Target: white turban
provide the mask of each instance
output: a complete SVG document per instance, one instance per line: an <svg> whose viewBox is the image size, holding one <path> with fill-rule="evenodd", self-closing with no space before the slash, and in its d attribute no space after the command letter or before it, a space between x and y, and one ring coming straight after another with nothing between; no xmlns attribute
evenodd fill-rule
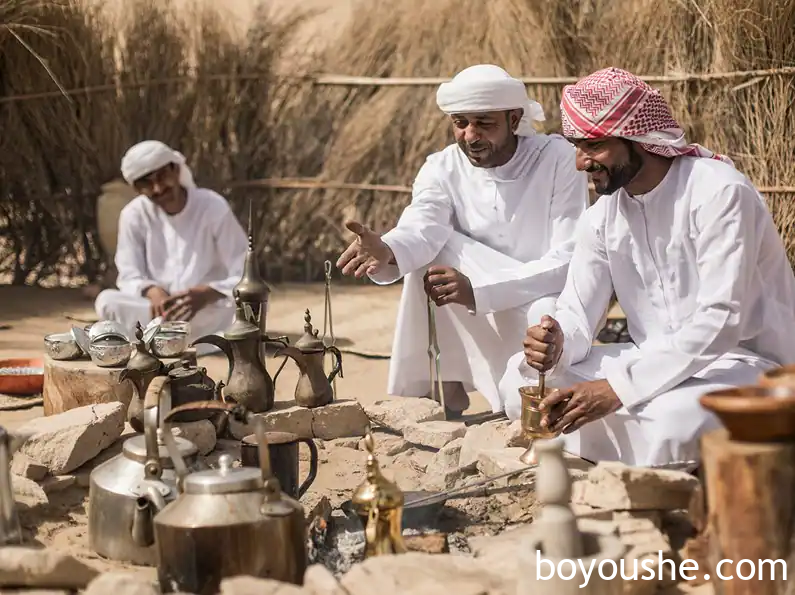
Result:
<svg viewBox="0 0 795 595"><path fill-rule="evenodd" d="M179 168L179 184L185 188L194 188L195 184L192 173L186 163L185 157L179 152L172 149L161 141L149 140L138 143L129 149L121 160L121 172L127 183L132 185L136 181L170 164L176 164Z"/></svg>
<svg viewBox="0 0 795 595"><path fill-rule="evenodd" d="M516 131L518 136L529 136L536 134L531 121L545 121L545 116L541 105L528 97L525 85L522 81L513 78L503 69L497 66L484 64L470 67L462 71L450 81L442 84L437 91L437 104L444 113L449 114L502 111L517 109L523 109L524 113Z"/></svg>

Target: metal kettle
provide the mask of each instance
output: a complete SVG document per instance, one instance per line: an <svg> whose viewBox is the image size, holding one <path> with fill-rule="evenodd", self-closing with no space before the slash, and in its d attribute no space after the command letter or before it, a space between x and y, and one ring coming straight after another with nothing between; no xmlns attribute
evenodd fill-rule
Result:
<svg viewBox="0 0 795 595"><path fill-rule="evenodd" d="M199 595L215 595L220 589L220 583L225 578L240 575L268 578L298 585L302 584L307 564L306 529L303 507L281 491L278 480L272 475L263 419L246 412L244 408L230 404L214 402L190 404L174 409L164 419L164 437L180 477L178 481L179 497L158 513L154 520L158 557L158 577L162 593L189 592ZM218 469L189 473L171 439L170 420L179 420L181 414L202 408L225 410L245 423L255 424L260 452L260 468L232 466L233 458L229 455L221 455Z"/></svg>
<svg viewBox="0 0 795 595"><path fill-rule="evenodd" d="M155 566L156 558L152 521L155 514L177 496L176 482L177 476L160 431L157 427L161 411L168 408L170 397L167 376L158 376L150 382L145 396L143 412L144 434L127 439L124 443L122 453L96 467L90 474L88 523L90 548L105 558L147 566ZM180 437L172 437L174 446L180 454L182 463L194 470L206 468L198 456L198 449L193 443Z"/></svg>
<svg viewBox="0 0 795 595"><path fill-rule="evenodd" d="M297 405L308 408L320 407L332 403L334 396L332 383L338 374L342 379L342 358L341 353L335 346L326 346L318 336L318 330L313 329L310 312L307 308L305 315L304 335L296 342L295 346L285 346L277 352L277 356L284 355L293 359L299 369L300 374L295 390L294 397ZM327 376L324 369L324 359L327 352L333 353L336 361L332 370Z"/></svg>

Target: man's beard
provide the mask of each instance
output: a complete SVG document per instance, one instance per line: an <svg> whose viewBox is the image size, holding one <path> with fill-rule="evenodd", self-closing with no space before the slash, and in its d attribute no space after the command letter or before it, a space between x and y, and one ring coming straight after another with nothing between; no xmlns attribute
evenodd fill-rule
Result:
<svg viewBox="0 0 795 595"><path fill-rule="evenodd" d="M629 157L626 163L610 168L608 168L600 164L595 164L586 170L589 173L600 172L598 171L606 172L606 180L600 183L594 182L595 192L600 195L608 195L613 193L627 185L635 178L642 168L643 164L641 156L631 143L627 143L628 149Z"/></svg>

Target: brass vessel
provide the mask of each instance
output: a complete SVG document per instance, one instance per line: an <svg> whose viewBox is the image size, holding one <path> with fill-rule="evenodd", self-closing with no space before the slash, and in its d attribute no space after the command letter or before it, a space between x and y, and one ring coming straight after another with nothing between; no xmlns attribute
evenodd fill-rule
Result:
<svg viewBox="0 0 795 595"><path fill-rule="evenodd" d="M333 402L334 396L333 381L338 374L342 378L342 356L339 350L333 346L326 346L318 336L319 330L313 329L309 308L305 312L304 335L296 342L295 346L287 346L279 350L276 355L285 355L294 360L299 369L300 374L295 390L294 397L297 405L308 408L313 408L327 405ZM335 365L327 376L324 367L324 360L326 353L332 353L335 359Z"/></svg>
<svg viewBox="0 0 795 595"><path fill-rule="evenodd" d="M221 349L228 359L229 371L224 392L224 400L236 403L243 406L252 413L268 412L274 405L275 393L275 383L281 368L272 379L263 362L260 348L269 343L275 343L286 347L286 342L280 339L271 339L263 335L260 328L247 318L244 309L246 305L237 297L236 319L230 328L223 335L206 335L195 340L191 345L204 344L211 344Z"/></svg>
<svg viewBox="0 0 795 595"><path fill-rule="evenodd" d="M544 415L539 407L542 401L547 395L549 391L540 392L540 387L534 386L524 386L519 389L522 403L521 418L521 427L525 438L529 440L546 439L555 437L558 433L547 430L540 425Z"/></svg>
<svg viewBox="0 0 795 595"><path fill-rule="evenodd" d="M375 445L371 431L369 429L363 441L368 452L367 465L367 478L356 490L352 498L352 503L356 512L363 521L366 541L365 558L381 555L405 553L407 549L402 536L402 517L404 502L404 494L397 485L384 477L374 453Z"/></svg>
<svg viewBox="0 0 795 595"><path fill-rule="evenodd" d="M519 387L519 391L522 403L521 416L522 437L527 443L526 449L518 459L525 465L530 465L538 463L535 447L536 440L555 438L559 433L543 428L541 424L544 414L540 409L540 404L548 394L544 380L543 372L539 377L539 385Z"/></svg>
<svg viewBox="0 0 795 595"><path fill-rule="evenodd" d="M133 395L127 413L127 420L136 432L144 433L144 401L149 385L155 377L165 374L165 367L162 361L153 355L147 350L145 332L138 321L135 332L135 350L125 369L121 371L119 378L120 383L128 379L133 382L137 394ZM158 328L154 328L155 333Z"/></svg>
<svg viewBox="0 0 795 595"><path fill-rule="evenodd" d="M249 199L248 242L248 249L245 257L243 273L240 280L233 290L233 297L244 306L244 312L247 308L251 314L247 313L247 320L255 324L260 330L261 334L266 334L266 322L270 288L260 274L259 263L255 250L255 240L253 222L253 202ZM261 357L265 355L263 350Z"/></svg>

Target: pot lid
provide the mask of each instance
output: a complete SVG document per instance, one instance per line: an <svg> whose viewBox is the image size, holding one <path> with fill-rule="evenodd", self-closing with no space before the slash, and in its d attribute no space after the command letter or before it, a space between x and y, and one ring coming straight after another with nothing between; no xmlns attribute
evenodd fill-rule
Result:
<svg viewBox="0 0 795 595"><path fill-rule="evenodd" d="M296 342L295 347L303 352L325 351L325 346L322 341L318 336L318 330L313 330L313 326L311 322L311 317L310 310L306 308L304 318L305 322L304 329L304 335Z"/></svg>
<svg viewBox="0 0 795 595"><path fill-rule="evenodd" d="M184 492L192 494L223 494L256 491L263 489L264 485L260 469L253 467L232 467L233 459L231 455L225 454L219 457L219 468L193 473L185 477L184 484Z"/></svg>
<svg viewBox="0 0 795 595"><path fill-rule="evenodd" d="M139 435L128 439L123 444L123 453L126 458L141 464L145 464L147 459L145 439L145 435ZM175 442L180 455L185 459L192 457L198 454L198 448L190 441L181 437L175 436ZM173 468L173 462L170 457L166 447L160 438L162 430L158 430L158 457L162 468Z"/></svg>
<svg viewBox="0 0 795 595"><path fill-rule="evenodd" d="M135 346L136 350L127 365L127 368L137 370L143 373L152 372L159 369L162 365L160 360L147 351L146 346L147 341L145 336L146 332L141 326L140 322L136 324L135 337Z"/></svg>
<svg viewBox="0 0 795 595"><path fill-rule="evenodd" d="M182 361L170 370L169 369L168 375L173 379L183 379L194 375L200 373L199 368L195 367L187 359Z"/></svg>
<svg viewBox="0 0 795 595"><path fill-rule="evenodd" d="M243 303L239 300L236 301L236 311L235 320L231 326L223 334L224 337L231 340L237 340L260 335L260 328L248 319L245 312Z"/></svg>

